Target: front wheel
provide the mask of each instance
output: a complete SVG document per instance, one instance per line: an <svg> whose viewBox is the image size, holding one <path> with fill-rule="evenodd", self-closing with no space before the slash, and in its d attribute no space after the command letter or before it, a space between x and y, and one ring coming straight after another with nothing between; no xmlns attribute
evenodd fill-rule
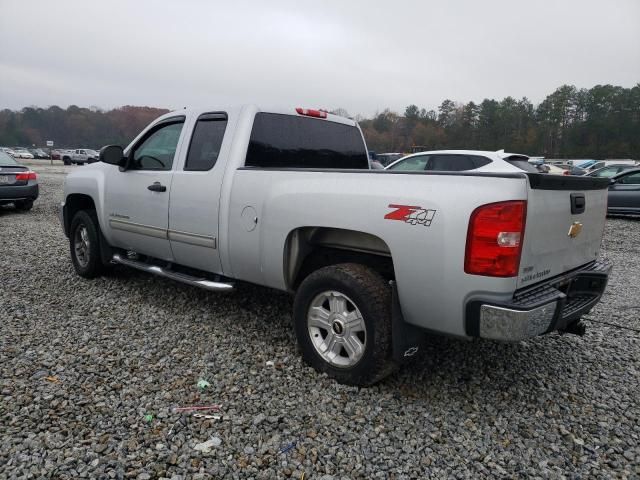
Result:
<svg viewBox="0 0 640 480"><path fill-rule="evenodd" d="M72 262L77 273L84 278L94 278L102 273L103 269L100 252L99 233L99 225L95 211L87 211L81 210L76 213L72 220L69 235L70 247L70 251Z"/></svg>
<svg viewBox="0 0 640 480"><path fill-rule="evenodd" d="M322 268L309 275L301 284L296 294L294 305L294 319L296 335L304 360L320 372L324 372L341 383L360 386L368 386L389 375L397 367L392 359L391 326L391 289L378 272L359 264L340 264Z"/></svg>

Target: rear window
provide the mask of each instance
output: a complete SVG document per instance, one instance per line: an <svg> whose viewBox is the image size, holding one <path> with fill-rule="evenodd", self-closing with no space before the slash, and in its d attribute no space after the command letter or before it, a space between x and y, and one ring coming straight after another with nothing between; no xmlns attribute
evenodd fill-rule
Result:
<svg viewBox="0 0 640 480"><path fill-rule="evenodd" d="M246 166L266 168L322 168L345 169L369 169L368 156L360 131L356 127L324 120L280 114L258 113L255 118L245 162Z"/></svg>

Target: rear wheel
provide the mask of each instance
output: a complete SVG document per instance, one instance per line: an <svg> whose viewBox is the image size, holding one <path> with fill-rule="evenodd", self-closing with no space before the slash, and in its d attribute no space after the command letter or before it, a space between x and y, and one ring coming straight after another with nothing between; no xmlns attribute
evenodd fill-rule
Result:
<svg viewBox="0 0 640 480"><path fill-rule="evenodd" d="M301 284L296 294L294 305L294 318L296 335L304 360L319 371L324 372L341 383L362 386L370 385L390 374L396 366L392 359L391 330L391 292L389 286L378 273L367 267L357 264L341 264L322 268L308 276Z"/></svg>
<svg viewBox="0 0 640 480"><path fill-rule="evenodd" d="M27 211L32 209L34 201L32 200L23 200L21 201L16 201L14 204L16 209L22 211Z"/></svg>
<svg viewBox="0 0 640 480"><path fill-rule="evenodd" d="M103 269L100 252L99 231L99 224L94 210L89 211L81 210L76 213L72 220L69 234L70 248L70 252L73 264L76 271L79 275L85 278L94 278L102 273Z"/></svg>

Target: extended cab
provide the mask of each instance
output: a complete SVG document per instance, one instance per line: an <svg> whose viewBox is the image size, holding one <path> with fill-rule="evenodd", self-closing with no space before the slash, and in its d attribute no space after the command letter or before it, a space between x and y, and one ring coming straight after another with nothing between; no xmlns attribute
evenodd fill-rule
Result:
<svg viewBox="0 0 640 480"><path fill-rule="evenodd" d="M230 291L239 280L294 293L294 328L303 357L309 364L343 382L365 386L377 381L419 350L424 332L509 341L516 341L557 330L584 333L580 318L598 302L607 284L609 265L598 260L607 202L608 179L553 176L525 171L501 158L492 158L497 171L393 171L369 170L367 147L356 122L313 109L260 109L254 105L235 108L192 109L165 114L150 125L125 149L114 145L102 148L100 162L72 173L66 179L61 219L69 241L72 261L77 273L89 279L116 263L214 291Z"/></svg>

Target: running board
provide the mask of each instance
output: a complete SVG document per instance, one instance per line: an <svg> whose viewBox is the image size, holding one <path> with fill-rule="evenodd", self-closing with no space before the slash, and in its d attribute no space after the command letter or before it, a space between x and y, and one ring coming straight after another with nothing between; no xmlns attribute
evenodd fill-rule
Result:
<svg viewBox="0 0 640 480"><path fill-rule="evenodd" d="M119 254L114 254L112 258L113 262L137 269L145 272L150 273L193 286L199 287L210 291L227 292L234 290L234 283L217 282L210 280L168 270L158 266L124 258Z"/></svg>

